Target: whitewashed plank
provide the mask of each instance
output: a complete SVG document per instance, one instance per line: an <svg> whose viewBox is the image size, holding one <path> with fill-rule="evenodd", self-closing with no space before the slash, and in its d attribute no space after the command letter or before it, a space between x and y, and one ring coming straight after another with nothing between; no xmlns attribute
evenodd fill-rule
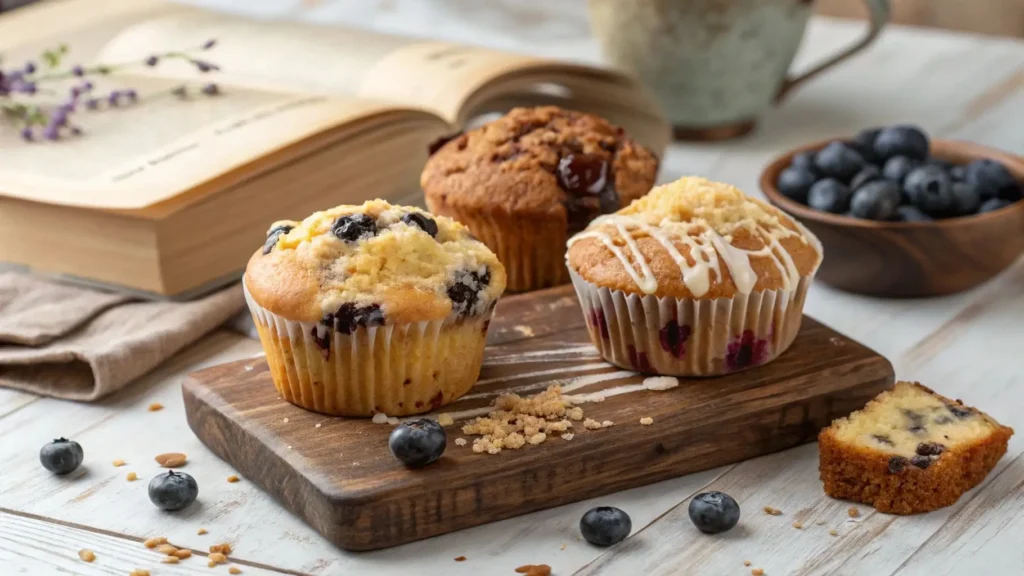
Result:
<svg viewBox="0 0 1024 576"><path fill-rule="evenodd" d="M37 395L17 390L4 388L0 388L0 419L8 414L14 412L35 401L39 398Z"/></svg>

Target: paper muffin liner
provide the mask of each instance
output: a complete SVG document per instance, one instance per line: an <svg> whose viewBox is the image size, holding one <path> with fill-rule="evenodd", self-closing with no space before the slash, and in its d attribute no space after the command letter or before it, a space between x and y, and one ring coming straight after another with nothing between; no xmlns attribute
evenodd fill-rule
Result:
<svg viewBox="0 0 1024 576"><path fill-rule="evenodd" d="M447 205L437 205L428 199L427 204L431 212L450 217L467 226L473 235L495 253L507 272L507 292L524 292L564 284L570 281L565 262L564 251L567 238L564 221L560 219L515 216L498 211L482 211L461 209Z"/></svg>
<svg viewBox="0 0 1024 576"><path fill-rule="evenodd" d="M493 306L484 314L457 320L450 319L358 328L351 334L343 334L319 324L289 320L259 305L246 288L245 296L265 352L274 384L284 399L303 408L331 415L366 417L381 413L391 416L403 416L430 411L452 402L466 393L477 380L482 363L487 330L493 311Z"/></svg>
<svg viewBox="0 0 1024 576"><path fill-rule="evenodd" d="M580 301L592 342L606 361L629 370L675 376L716 376L768 363L789 348L799 331L806 294L812 278L803 276L794 290L755 291L748 295L714 299L681 299L651 295L641 296L598 286L585 280L572 269L570 275Z"/></svg>

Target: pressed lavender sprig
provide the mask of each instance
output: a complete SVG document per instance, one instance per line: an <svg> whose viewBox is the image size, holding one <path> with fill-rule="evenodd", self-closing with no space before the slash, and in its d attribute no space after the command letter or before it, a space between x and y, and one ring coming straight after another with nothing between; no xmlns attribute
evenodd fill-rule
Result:
<svg viewBox="0 0 1024 576"><path fill-rule="evenodd" d="M69 50L65 44L42 53L39 63L30 61L20 68L6 70L0 69L0 110L7 119L20 126L20 135L26 142L39 139L56 140L65 135L76 136L82 134L82 128L72 122L72 116L81 106L88 110L120 107L137 103L139 94L132 88L115 90L96 96L94 83L87 77L106 76L139 66L157 66L161 61L182 60L191 64L201 73L218 71L219 67L214 63L195 57L192 52L208 50L216 45L216 41L212 39L205 42L196 49L184 51L173 51L151 55L140 61L90 66L76 65L62 68L61 64ZM41 93L54 94L39 86L70 79L81 79L68 90L67 97L59 103L45 108L14 100L15 96L25 99ZM216 84L208 83L200 88L191 90L186 86L175 87L170 93L184 98L195 92L211 97L221 92Z"/></svg>

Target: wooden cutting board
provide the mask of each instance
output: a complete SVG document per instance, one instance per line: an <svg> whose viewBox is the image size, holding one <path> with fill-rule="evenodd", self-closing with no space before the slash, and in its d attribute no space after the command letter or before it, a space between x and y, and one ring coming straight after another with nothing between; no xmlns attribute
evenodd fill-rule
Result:
<svg viewBox="0 0 1024 576"><path fill-rule="evenodd" d="M386 444L392 427L360 419L335 418L303 410L279 399L264 359L258 358L217 366L192 374L182 386L189 426L208 447L335 544L351 551L383 548L735 462L813 441L821 427L857 408L894 382L893 368L885 358L807 317L792 349L765 366L718 378L686 380L668 391L640 391L610 397L603 402L583 405L587 417L615 422L613 427L591 431L578 425L570 442L554 436L543 444L493 455L472 453L472 437L466 447L455 446L460 427L448 427L448 449L440 461L421 470L408 470L392 457ZM486 406L495 396L511 389L523 394L541 391L553 382L594 382L577 393L641 382L644 378L602 362L590 343L574 292L569 286L502 299L492 322L481 380L466 398L443 409L446 413ZM654 425L640 426L641 417L652 417Z"/></svg>

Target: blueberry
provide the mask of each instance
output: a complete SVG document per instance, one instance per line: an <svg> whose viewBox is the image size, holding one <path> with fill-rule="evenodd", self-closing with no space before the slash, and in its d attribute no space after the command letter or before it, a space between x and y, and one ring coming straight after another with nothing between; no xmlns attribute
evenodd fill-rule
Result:
<svg viewBox="0 0 1024 576"><path fill-rule="evenodd" d="M1001 198L1013 201L1021 198L1017 183L1010 172L1001 163L988 159L979 159L968 164L965 169L965 181L975 186L983 200L987 200L991 198Z"/></svg>
<svg viewBox="0 0 1024 576"><path fill-rule="evenodd" d="M608 164L601 156L589 154L571 153L560 159L556 172L556 178L560 186L567 192L575 196L592 195L599 195L605 185L608 178Z"/></svg>
<svg viewBox="0 0 1024 576"><path fill-rule="evenodd" d="M801 203L806 204L808 199L808 192L816 180L815 174L809 170L792 166L783 170L780 174L777 180L776 185L778 189L784 196Z"/></svg>
<svg viewBox="0 0 1024 576"><path fill-rule="evenodd" d="M367 214L352 214L339 217L332 225L332 231L335 236L345 241L353 242L367 236L371 237L377 235L377 226L375 220Z"/></svg>
<svg viewBox="0 0 1024 576"><path fill-rule="evenodd" d="M927 137L920 128L908 125L898 125L885 128L880 131L874 141L874 148L875 156L880 160L887 160L895 156L905 156L918 161L923 161L928 157L929 149L929 142Z"/></svg>
<svg viewBox="0 0 1024 576"><path fill-rule="evenodd" d="M448 287L447 293L453 304L453 312L460 317L469 316L479 299L480 294L490 282L490 272L486 269L482 275L478 272L464 273L455 280L457 281Z"/></svg>
<svg viewBox="0 0 1024 576"><path fill-rule="evenodd" d="M827 177L835 178L841 182L849 182L865 164L864 158L855 150L849 147L845 143L838 141L833 141L815 155L815 165L821 174Z"/></svg>
<svg viewBox="0 0 1024 576"><path fill-rule="evenodd" d="M438 231L438 227L435 220L432 219L423 214L416 212L409 212L401 217L402 221L411 226L416 226L424 231L432 237L436 237Z"/></svg>
<svg viewBox="0 0 1024 576"><path fill-rule="evenodd" d="M153 504L164 510L175 511L183 509L194 503L198 495L198 486L194 478L187 473L171 471L153 476L148 487L149 497Z"/></svg>
<svg viewBox="0 0 1024 576"><path fill-rule="evenodd" d="M946 172L936 166L924 165L912 171L904 180L903 189L912 204L916 206L926 213L933 216L940 215L950 210L954 202L951 180Z"/></svg>
<svg viewBox="0 0 1024 576"><path fill-rule="evenodd" d="M589 510L580 518L580 530L583 537L590 543L596 546L605 547L611 546L625 539L630 533L632 526L630 517L623 510L613 507L596 507Z"/></svg>
<svg viewBox="0 0 1024 576"><path fill-rule="evenodd" d="M888 471L891 473L898 473L903 471L909 462L907 458L900 456L891 456L888 462Z"/></svg>
<svg viewBox="0 0 1024 576"><path fill-rule="evenodd" d="M846 186L834 179L829 178L817 182L811 187L808 199L808 205L812 208L822 211L836 213L843 213L848 209L850 198L850 191Z"/></svg>
<svg viewBox="0 0 1024 576"><path fill-rule="evenodd" d="M983 202L979 208L977 213L986 213L1002 209L1014 203L1000 198L993 198Z"/></svg>
<svg viewBox="0 0 1024 576"><path fill-rule="evenodd" d="M866 160L870 161L874 159L874 142L882 128L870 128L861 131L849 141L849 145L860 153Z"/></svg>
<svg viewBox="0 0 1024 576"><path fill-rule="evenodd" d="M60 475L67 474L78 468L84 460L84 453L82 447L76 442L62 437L44 445L40 451L39 456L42 466L51 472Z"/></svg>
<svg viewBox="0 0 1024 576"><path fill-rule="evenodd" d="M422 467L434 462L442 456L446 448L447 435L443 427L435 420L425 418L401 423L391 432L388 444L393 455L404 464L409 467Z"/></svg>
<svg viewBox="0 0 1024 576"><path fill-rule="evenodd" d="M927 456L915 455L910 460L911 464L916 467L922 469L926 469L932 464L932 459Z"/></svg>
<svg viewBox="0 0 1024 576"><path fill-rule="evenodd" d="M955 182L960 182L965 181L966 177L966 166L962 165L955 165L950 167L948 171L951 179Z"/></svg>
<svg viewBox="0 0 1024 576"><path fill-rule="evenodd" d="M897 207L897 220L904 222L931 222L935 220L923 212L915 206L911 205L901 205Z"/></svg>
<svg viewBox="0 0 1024 576"><path fill-rule="evenodd" d="M867 164L851 179L849 189L855 190L868 182L879 179L882 177L880 168L873 164Z"/></svg>
<svg viewBox="0 0 1024 576"><path fill-rule="evenodd" d="M942 454L946 449L944 445L932 442L925 443L919 443L915 450L916 454L923 456L937 456Z"/></svg>
<svg viewBox="0 0 1024 576"><path fill-rule="evenodd" d="M714 491L699 494L692 499L689 505L688 511L690 519L697 528L704 533L713 534L724 532L729 530L736 526L740 518L740 508L735 499L725 493Z"/></svg>
<svg viewBox="0 0 1024 576"><path fill-rule="evenodd" d="M802 168L816 174L816 169L814 162L815 153L808 151L806 152L801 152L794 155L791 160L790 167L797 168Z"/></svg>
<svg viewBox="0 0 1024 576"><path fill-rule="evenodd" d="M907 157L901 156L896 156L887 160L882 169L882 173L883 177L901 186L904 180L909 173L919 165L919 163Z"/></svg>
<svg viewBox="0 0 1024 576"><path fill-rule="evenodd" d="M951 186L953 198L951 206L950 213L955 216L962 216L976 213L980 205L981 200L976 188L970 183L954 181Z"/></svg>
<svg viewBox="0 0 1024 576"><path fill-rule="evenodd" d="M850 201L850 209L855 217L874 220L888 220L896 214L897 207L900 203L900 193L898 187L893 183L887 180L877 180L866 184L857 190L853 195Z"/></svg>
<svg viewBox="0 0 1024 576"><path fill-rule="evenodd" d="M289 232L294 228L290 225L280 225L270 229L267 234L267 238L263 247L262 253L265 255L270 253L277 244L279 237Z"/></svg>
<svg viewBox="0 0 1024 576"><path fill-rule="evenodd" d="M385 324L385 316L379 304L372 304L365 306L359 306L353 303L346 303L341 305L335 313L325 314L319 323L343 334L351 334L359 327L379 326Z"/></svg>
<svg viewBox="0 0 1024 576"><path fill-rule="evenodd" d="M925 164L935 166L948 173L954 166L953 162L940 158L931 156L926 159Z"/></svg>

